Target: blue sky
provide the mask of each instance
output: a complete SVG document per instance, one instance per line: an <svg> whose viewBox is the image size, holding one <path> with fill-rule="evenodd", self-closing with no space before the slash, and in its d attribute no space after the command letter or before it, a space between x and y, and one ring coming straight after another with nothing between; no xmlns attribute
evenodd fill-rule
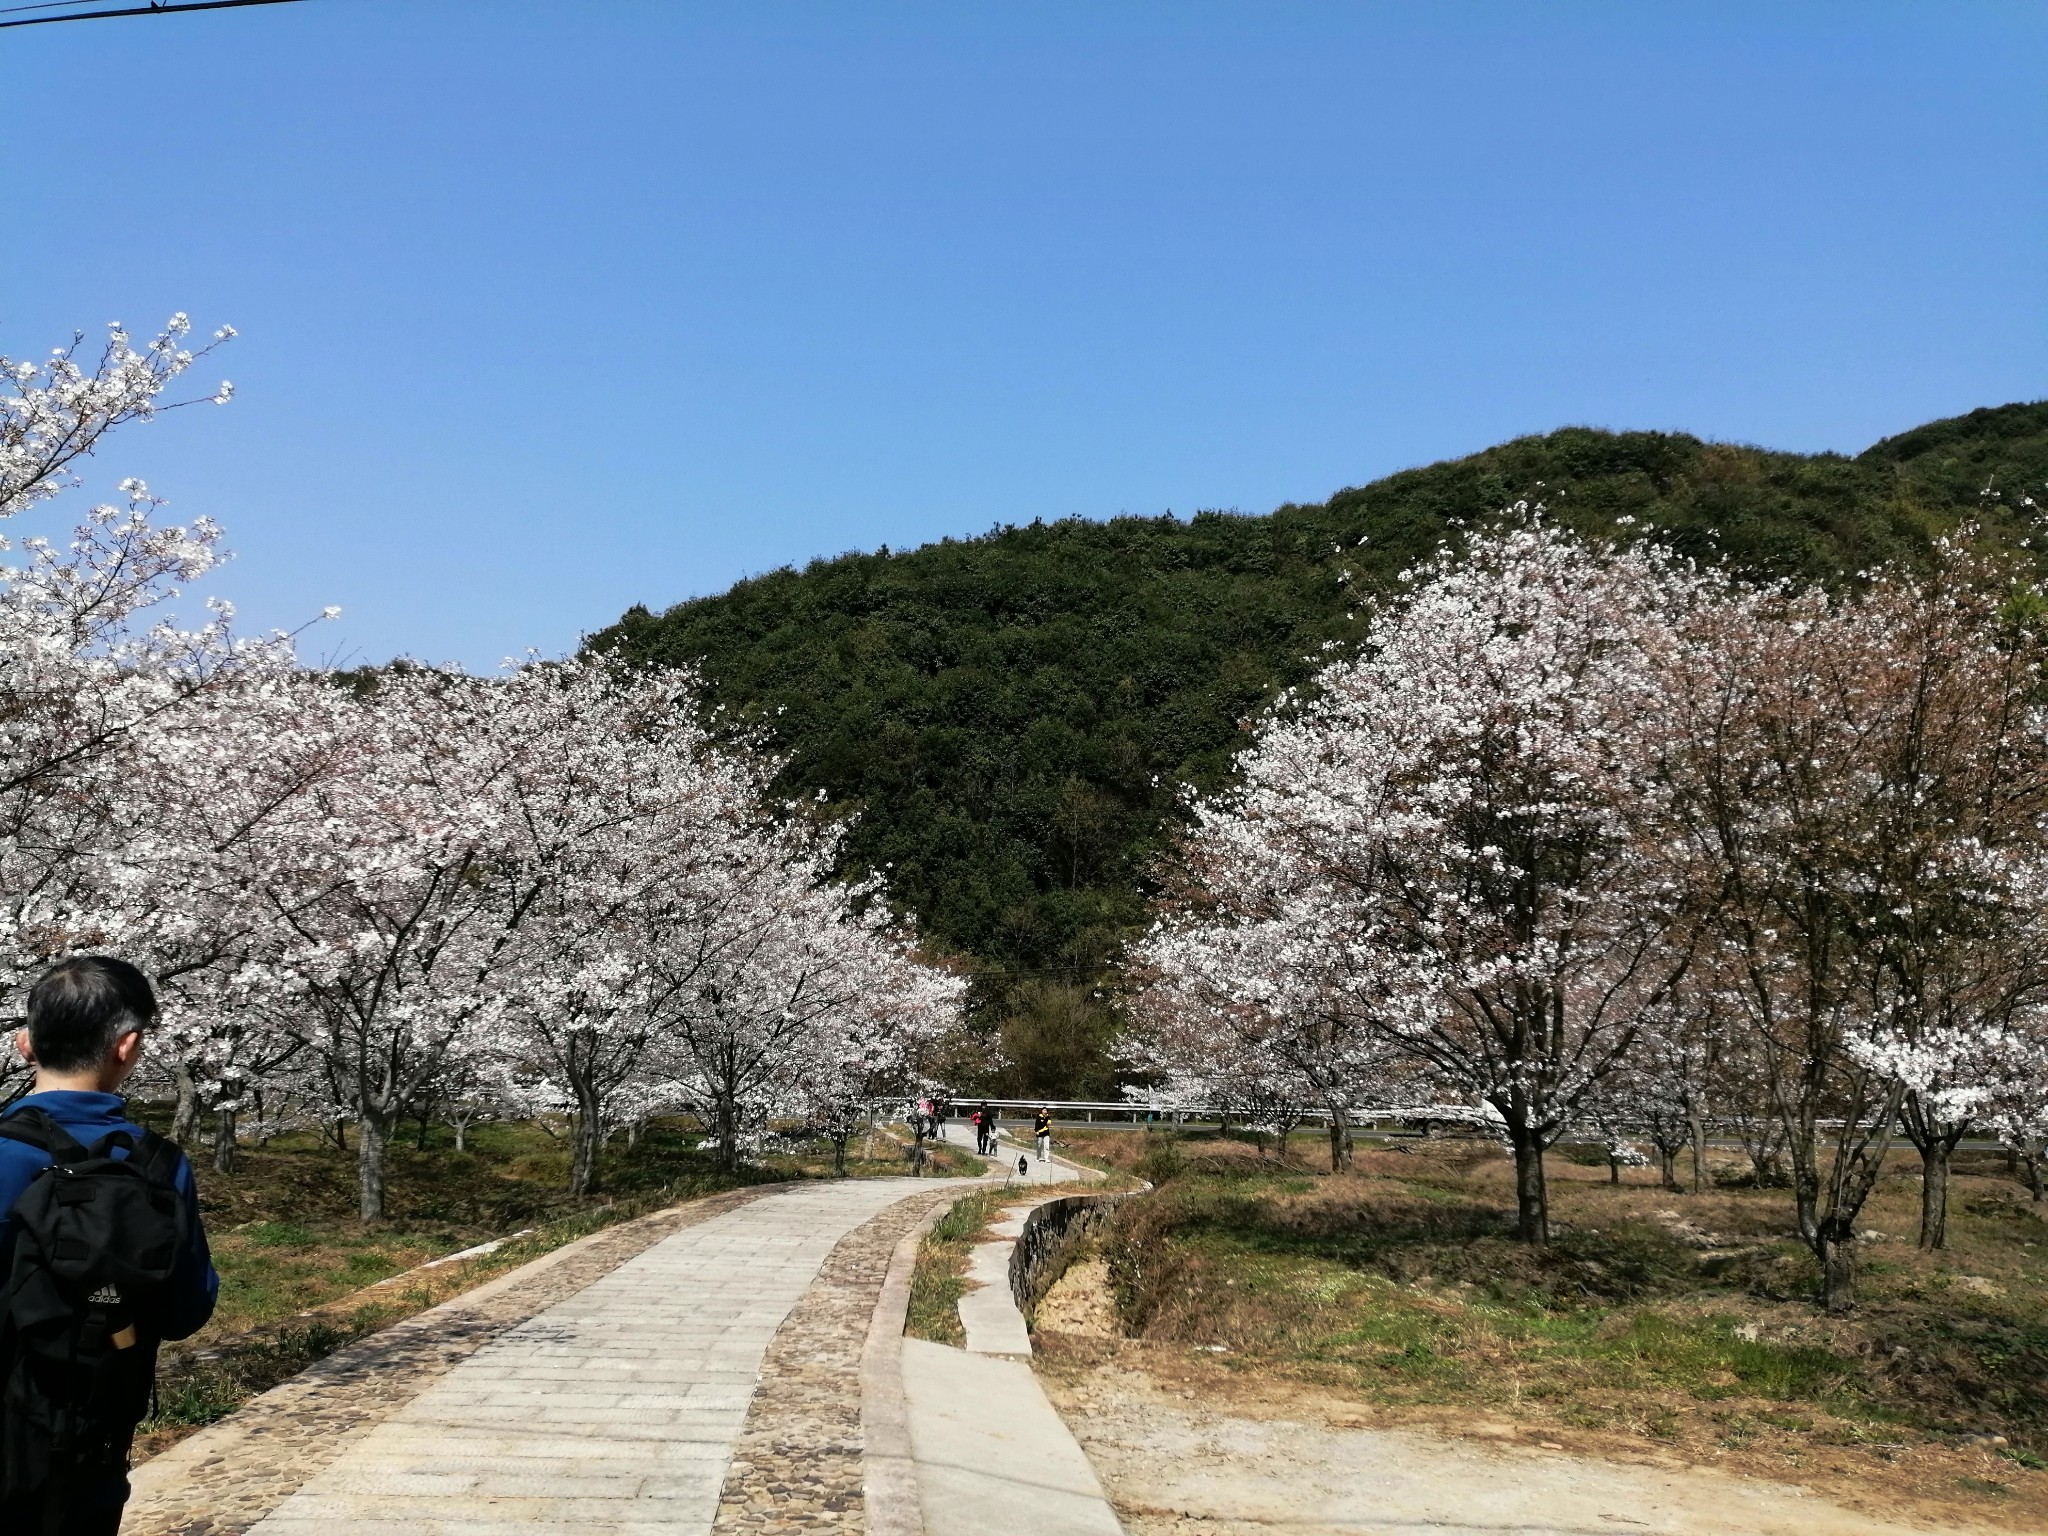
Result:
<svg viewBox="0 0 2048 1536"><path fill-rule="evenodd" d="M630 0L308 0L305 4L0 32L0 87L13 110L1 177L0 350L26 356L115 317L140 331L176 308L243 332L221 361L241 395L230 408L181 411L113 442L93 479L143 473L179 514L219 518L239 555L215 585L261 627L344 606L314 648L365 661L400 653L485 667L529 647L558 654L638 600L657 608L783 563L1036 518L1267 508L1560 424L1675 429L1786 448L1848 450L1927 419L2048 391L2048 8L2030 4L1198 4L686 4Z"/></svg>

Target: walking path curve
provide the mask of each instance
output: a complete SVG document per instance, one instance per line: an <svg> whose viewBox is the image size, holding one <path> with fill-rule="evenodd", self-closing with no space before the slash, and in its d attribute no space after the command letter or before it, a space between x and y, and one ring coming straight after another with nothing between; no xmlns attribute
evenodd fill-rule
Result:
<svg viewBox="0 0 2048 1536"><path fill-rule="evenodd" d="M359 1346L139 1469L125 1536L639 1536L858 1528L863 1480L859 1359L883 1276L900 1237L964 1190L961 1181L889 1179L804 1183L682 1208L622 1260L599 1244L527 1279L546 1288L551 1272L604 1266L600 1274L555 1275L556 1294L519 1318L518 1288L487 1287ZM330 1411L352 1395L367 1400L353 1416ZM326 1412L325 1433L300 1428Z"/></svg>
<svg viewBox="0 0 2048 1536"><path fill-rule="evenodd" d="M1094 1180L1103 1177L1098 1170L1072 1163L1055 1154L1042 1162L1036 1156L1035 1147L1016 1138L1006 1129L1000 1133L998 1156L990 1161L1016 1182L1056 1184L1081 1179ZM957 1105L953 1116L940 1124L941 1137L950 1145L972 1152L976 1150L975 1127ZM1025 1160L1023 1174L1016 1173L1020 1157Z"/></svg>

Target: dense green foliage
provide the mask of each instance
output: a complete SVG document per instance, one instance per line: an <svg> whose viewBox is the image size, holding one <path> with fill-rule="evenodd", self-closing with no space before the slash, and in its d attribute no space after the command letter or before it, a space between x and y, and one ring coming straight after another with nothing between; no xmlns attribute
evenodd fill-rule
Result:
<svg viewBox="0 0 2048 1536"><path fill-rule="evenodd" d="M890 890L936 944L975 957L983 1006L1025 1026L1006 1031L1017 1091L1107 1091L1100 1044L1112 1022L1093 994L1118 947L1144 920L1146 869L1163 846L1182 784L1208 789L1224 779L1247 724L1282 690L1307 680L1320 650L1358 635L1360 603L1469 525L1520 501L1542 502L1556 521L1593 533L1646 527L1682 552L1758 574L1830 581L1889 558L1914 559L1940 530L1974 519L1993 537L2017 543L2030 521L2017 499L2028 487L2048 501L2048 403L1980 411L1888 439L1856 457L1790 454L1702 442L1689 436L1571 429L1521 440L1270 513L1035 523L907 551L852 554L771 573L655 615L638 606L589 642L642 662L696 665L716 706L788 755L783 788L859 818L847 846L856 869L885 871Z"/></svg>

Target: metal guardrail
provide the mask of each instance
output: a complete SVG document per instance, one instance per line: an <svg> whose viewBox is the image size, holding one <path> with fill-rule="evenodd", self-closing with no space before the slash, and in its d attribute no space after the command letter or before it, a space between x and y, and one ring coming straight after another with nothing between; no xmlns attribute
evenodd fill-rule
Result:
<svg viewBox="0 0 2048 1536"><path fill-rule="evenodd" d="M1158 1106L1128 1102L999 1098L974 1096L946 1100L949 1118L964 1120L984 1104L996 1111L1000 1120L1031 1119L1041 1109L1051 1110L1055 1123L1067 1126L1096 1123L1182 1127L1246 1122L1245 1112L1211 1105ZM1366 1105L1345 1111L1351 1130L1370 1133L1391 1125L1427 1130L1457 1126L1491 1130L1500 1124L1487 1110L1466 1105ZM877 1118L903 1118L914 1101L894 1099L877 1101L870 1107ZM1304 1108L1295 1122L1298 1129L1327 1128L1330 1117L1326 1110ZM1592 1127L1580 1125L1565 1133L1559 1141L1598 1139ZM1732 1135L1729 1126L1709 1121L1710 1138L1725 1140ZM1840 1129L1840 1120L1818 1120L1815 1128L1824 1134ZM1904 1136L1903 1125L1894 1128L1894 1136ZM1647 1139L1639 1127L1634 1139Z"/></svg>
<svg viewBox="0 0 2048 1536"><path fill-rule="evenodd" d="M1096 1101L984 1098L973 1096L946 1100L949 1118L964 1119L985 1104L1005 1120L1031 1118L1042 1109L1050 1109L1056 1124L1100 1124L1211 1125L1246 1119L1242 1111L1207 1105L1158 1106L1119 1101ZM1352 1128L1365 1131L1386 1123L1447 1125L1481 1123L1485 1112L1462 1106L1416 1106L1366 1106L1346 1112ZM1328 1111L1304 1109L1295 1123L1303 1128L1328 1126ZM900 1117L911 1107L908 1101L892 1100L878 1107L881 1113Z"/></svg>

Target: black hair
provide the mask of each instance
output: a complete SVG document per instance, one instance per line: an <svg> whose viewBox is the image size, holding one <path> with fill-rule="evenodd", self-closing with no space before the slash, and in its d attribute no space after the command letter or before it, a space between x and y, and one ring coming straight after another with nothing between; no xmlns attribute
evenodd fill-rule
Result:
<svg viewBox="0 0 2048 1536"><path fill-rule="evenodd" d="M129 962L111 956L87 955L61 960L42 975L28 993L27 1030L38 1067L61 1074L91 1071L106 1060L121 1036L148 1027L159 1011L154 989L144 972Z"/></svg>

